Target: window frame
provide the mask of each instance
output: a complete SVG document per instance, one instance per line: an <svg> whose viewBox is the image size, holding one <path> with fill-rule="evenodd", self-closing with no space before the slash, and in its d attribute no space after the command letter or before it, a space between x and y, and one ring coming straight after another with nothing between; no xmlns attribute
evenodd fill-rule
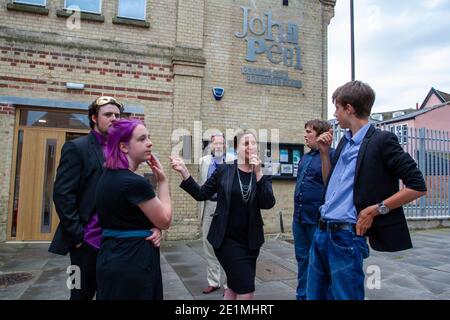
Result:
<svg viewBox="0 0 450 320"><path fill-rule="evenodd" d="M139 21L147 21L147 4L148 4L147 0L143 0L145 1L144 6L144 12L143 19L138 18L134 17L132 17L124 16L120 15L119 9L121 1L126 1L124 0L118 0L117 3L117 18L127 19Z"/></svg>
<svg viewBox="0 0 450 320"><path fill-rule="evenodd" d="M390 132L393 133L397 136L398 140L401 145L409 143L408 142L408 125L404 123L402 124L395 124L390 126L389 129Z"/></svg>
<svg viewBox="0 0 450 320"><path fill-rule="evenodd" d="M97 12L85 10L82 10L81 6L80 8L80 12L87 13L95 14L100 15L102 14L102 0L98 0L99 2L99 11ZM64 9L66 10L70 10L67 6L67 0L64 0Z"/></svg>
<svg viewBox="0 0 450 320"><path fill-rule="evenodd" d="M407 124L403 124L402 127L402 144L407 144L408 140L408 126Z"/></svg>
<svg viewBox="0 0 450 320"><path fill-rule="evenodd" d="M25 0L13 0L12 4L20 4L34 6L42 7L46 7L47 5L47 0L43 0L44 4L40 4L30 3L29 1Z"/></svg>

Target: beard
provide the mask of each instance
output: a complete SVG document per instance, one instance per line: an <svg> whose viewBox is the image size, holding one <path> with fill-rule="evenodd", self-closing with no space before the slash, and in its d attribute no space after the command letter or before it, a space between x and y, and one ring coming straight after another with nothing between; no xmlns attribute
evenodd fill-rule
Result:
<svg viewBox="0 0 450 320"><path fill-rule="evenodd" d="M108 131L109 127L103 128L102 128L96 124L95 127L99 133L100 133L105 136L109 135L108 134Z"/></svg>
<svg viewBox="0 0 450 320"><path fill-rule="evenodd" d="M212 153L213 157L218 158L219 158L223 157L224 153L223 151L220 151L216 150L218 151L213 151Z"/></svg>

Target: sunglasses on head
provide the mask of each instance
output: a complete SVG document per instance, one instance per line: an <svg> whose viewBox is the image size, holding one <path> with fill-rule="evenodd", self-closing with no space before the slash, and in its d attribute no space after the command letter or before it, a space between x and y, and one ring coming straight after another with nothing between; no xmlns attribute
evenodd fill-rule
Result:
<svg viewBox="0 0 450 320"><path fill-rule="evenodd" d="M107 96L103 96L96 99L95 103L97 106L101 106L105 105L109 103L112 103L120 107L122 107L124 106L115 99L115 98Z"/></svg>

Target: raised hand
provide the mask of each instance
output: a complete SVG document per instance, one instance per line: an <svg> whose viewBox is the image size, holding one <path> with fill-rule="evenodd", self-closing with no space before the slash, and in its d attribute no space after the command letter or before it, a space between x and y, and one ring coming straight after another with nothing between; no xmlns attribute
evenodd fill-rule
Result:
<svg viewBox="0 0 450 320"><path fill-rule="evenodd" d="M251 154L249 160L249 164L253 166L253 169L255 173L258 173L261 169L261 165L262 163L257 154Z"/></svg>
<svg viewBox="0 0 450 320"><path fill-rule="evenodd" d="M155 155L151 155L153 156L149 159L151 160L147 160L147 163L150 167L154 175L155 179L157 182L161 182L166 181L166 176L162 166L160 162L156 157Z"/></svg>
<svg viewBox="0 0 450 320"><path fill-rule="evenodd" d="M328 150L329 150L333 140L333 130L331 129L327 132L325 132L320 135L317 139L318 148L321 153L324 152L328 152Z"/></svg>
<svg viewBox="0 0 450 320"><path fill-rule="evenodd" d="M249 164L252 165L254 171L256 176L256 180L258 181L263 177L262 166L262 162L259 158L257 154L251 154L249 160Z"/></svg>
<svg viewBox="0 0 450 320"><path fill-rule="evenodd" d="M184 162L180 157L176 156L170 156L171 163L172 169L178 172L182 175L183 179L186 180L190 175L190 174Z"/></svg>

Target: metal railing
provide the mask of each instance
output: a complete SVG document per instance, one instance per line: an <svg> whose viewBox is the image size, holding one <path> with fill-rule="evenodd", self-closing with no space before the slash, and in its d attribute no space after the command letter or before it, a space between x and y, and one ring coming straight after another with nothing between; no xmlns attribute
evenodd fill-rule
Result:
<svg viewBox="0 0 450 320"><path fill-rule="evenodd" d="M406 125L398 126L383 125L385 126L377 126L382 130L387 130L396 134L403 149L411 155L416 162L426 181L428 191L426 196L420 198L404 206L405 214L408 219L433 218L431 219L450 218L450 139L448 131L442 131L423 128L407 128ZM334 125L334 134L332 146L335 148L342 137L345 131L337 125ZM400 180L400 188L404 187Z"/></svg>

